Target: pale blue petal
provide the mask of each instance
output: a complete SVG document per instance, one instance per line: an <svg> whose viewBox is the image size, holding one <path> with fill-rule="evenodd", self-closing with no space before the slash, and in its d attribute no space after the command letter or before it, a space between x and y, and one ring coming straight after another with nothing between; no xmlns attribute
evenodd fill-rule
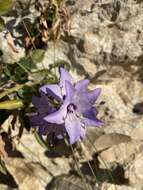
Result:
<svg viewBox="0 0 143 190"><path fill-rule="evenodd" d="M75 93L75 89L73 85L68 81L65 81L65 87L66 93L66 97L65 101L71 103L72 103L73 98Z"/></svg>
<svg viewBox="0 0 143 190"><path fill-rule="evenodd" d="M85 110L85 113L84 111L83 116L89 119L90 119L94 120L96 117L97 113L98 113L96 108L95 107L91 107L89 110Z"/></svg>
<svg viewBox="0 0 143 190"><path fill-rule="evenodd" d="M97 99L101 92L101 90L102 89L98 88L92 91L81 91L81 92L76 94L75 96L76 98L74 100L75 105L78 105L78 109L80 113L84 114L86 111L91 109Z"/></svg>
<svg viewBox="0 0 143 190"><path fill-rule="evenodd" d="M42 93L47 94L47 86L49 85L45 85L41 87L40 86L40 90L39 88L40 92L44 92Z"/></svg>
<svg viewBox="0 0 143 190"><path fill-rule="evenodd" d="M81 127L80 137L83 139L84 137L85 139L86 133L86 127L84 126L85 127Z"/></svg>
<svg viewBox="0 0 143 190"><path fill-rule="evenodd" d="M76 141L80 139L81 133L81 124L80 119L76 118L77 117L73 114L68 114L65 121L65 127L69 137L70 144L74 144Z"/></svg>
<svg viewBox="0 0 143 190"><path fill-rule="evenodd" d="M83 79L85 80L81 80L76 83L75 88L77 91L82 91L87 90L87 88L89 84L90 81L87 79Z"/></svg>
<svg viewBox="0 0 143 190"><path fill-rule="evenodd" d="M54 98L59 101L62 101L63 98L61 92L61 88L56 84L48 84L50 85L46 85L40 88L40 92L41 91L48 95L48 96L52 96Z"/></svg>
<svg viewBox="0 0 143 190"><path fill-rule="evenodd" d="M103 122L95 118L94 120L86 118L83 118L82 121L85 125L85 126L89 127L88 126L92 127L93 126L94 127L99 126L103 124Z"/></svg>
<svg viewBox="0 0 143 190"><path fill-rule="evenodd" d="M73 102L77 107L78 112L83 114L86 110L89 110L92 106L92 105L89 101L87 94L87 92L82 92L81 90L81 92L77 94L75 93L74 99Z"/></svg>
<svg viewBox="0 0 143 190"><path fill-rule="evenodd" d="M59 84L62 89L62 95L65 95L66 94L65 90L66 92L65 87L65 81L69 81L72 85L73 83L73 78L72 77L66 69L62 68L60 68L60 84Z"/></svg>
<svg viewBox="0 0 143 190"><path fill-rule="evenodd" d="M42 115L35 114L37 115L33 115L29 117L30 119L30 125L33 127L41 126L45 124L45 121L43 119L43 115L41 114Z"/></svg>
<svg viewBox="0 0 143 190"><path fill-rule="evenodd" d="M67 105L65 104L64 103L58 111L54 112L53 113L48 115L45 117L44 116L44 120L45 120L50 123L61 124L65 123L64 122L64 120L67 114Z"/></svg>
<svg viewBox="0 0 143 190"><path fill-rule="evenodd" d="M99 96L101 92L101 88L96 88L95 90L89 91L87 95L88 97L89 102L92 104L94 104L97 99Z"/></svg>
<svg viewBox="0 0 143 190"><path fill-rule="evenodd" d="M39 97L33 96L32 99L32 104L37 108L39 113L48 113L51 109L49 104L48 101L45 96Z"/></svg>
<svg viewBox="0 0 143 190"><path fill-rule="evenodd" d="M61 89L58 85L54 84L50 84L52 85L47 85L47 94L51 96L60 101L64 100L63 99L61 91Z"/></svg>

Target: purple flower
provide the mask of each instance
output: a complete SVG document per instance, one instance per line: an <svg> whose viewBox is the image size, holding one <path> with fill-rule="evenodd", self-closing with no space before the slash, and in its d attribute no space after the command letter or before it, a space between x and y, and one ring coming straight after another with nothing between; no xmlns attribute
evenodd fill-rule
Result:
<svg viewBox="0 0 143 190"><path fill-rule="evenodd" d="M44 86L40 88L40 91L51 96L57 100L61 102L62 102L64 97L65 97L66 93L65 85L66 81L69 81L72 85L73 83L73 79L69 73L68 72L68 71L62 68L60 68L60 80L59 84L52 84L44 85Z"/></svg>
<svg viewBox="0 0 143 190"><path fill-rule="evenodd" d="M31 115L30 118L30 123L31 127L38 127L39 134L44 135L46 135L52 133L55 134L53 135L59 138L61 135L63 136L65 132L65 128L61 125L50 123L44 120L44 116L45 117L49 114L50 114L57 110L49 103L48 98L45 94L41 92L41 97L32 96L32 101L33 105L37 108L37 113L34 113L34 115Z"/></svg>
<svg viewBox="0 0 143 190"><path fill-rule="evenodd" d="M58 110L46 115L43 119L47 122L50 123L64 126L69 137L70 143L72 144L74 143L81 138L84 138L86 133L86 127L91 126L98 126L102 124L102 122L96 118L97 112L96 108L94 106L95 102L100 94L101 90L100 88L94 89L96 90L90 91L87 88L87 87L89 83L89 80L82 80L74 84L73 80L71 76L65 69L61 68L60 71L60 81L58 86L57 84L51 85L46 85L40 88L40 91L44 93L54 97L55 99L60 101L62 104L60 108Z"/></svg>

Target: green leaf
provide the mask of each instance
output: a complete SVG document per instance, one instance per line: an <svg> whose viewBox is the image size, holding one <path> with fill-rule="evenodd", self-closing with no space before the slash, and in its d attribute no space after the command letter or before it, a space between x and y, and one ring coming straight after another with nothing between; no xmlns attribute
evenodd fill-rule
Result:
<svg viewBox="0 0 143 190"><path fill-rule="evenodd" d="M32 60L34 64L40 63L43 59L44 58L45 50L39 49L35 49L37 50L33 50L31 57Z"/></svg>
<svg viewBox="0 0 143 190"><path fill-rule="evenodd" d="M9 78L11 75L11 70L9 66L8 66L7 67L6 66L4 70L5 76L6 74Z"/></svg>
<svg viewBox="0 0 143 190"><path fill-rule="evenodd" d="M24 106L23 102L20 100L10 100L6 101L0 102L0 109L4 109L9 110L21 108Z"/></svg>
<svg viewBox="0 0 143 190"><path fill-rule="evenodd" d="M4 21L0 16L0 32L3 30L5 25Z"/></svg>
<svg viewBox="0 0 143 190"><path fill-rule="evenodd" d="M13 4L12 0L0 0L0 16L7 13L7 12L11 10Z"/></svg>
<svg viewBox="0 0 143 190"><path fill-rule="evenodd" d="M40 145L44 148L47 148L45 149L49 148L45 141L44 141L43 137L36 132L35 133L35 138Z"/></svg>
<svg viewBox="0 0 143 190"><path fill-rule="evenodd" d="M36 94L36 91L33 87L26 85L18 91L18 94L20 98L24 99L25 102L31 102L32 98L33 95Z"/></svg>
<svg viewBox="0 0 143 190"><path fill-rule="evenodd" d="M4 174L5 176L7 173L7 171L4 161L3 162L0 158L0 172Z"/></svg>
<svg viewBox="0 0 143 190"><path fill-rule="evenodd" d="M15 72L13 76L11 77L14 81L19 82L23 82L27 80L27 74L23 69L18 66L18 67L15 68Z"/></svg>
<svg viewBox="0 0 143 190"><path fill-rule="evenodd" d="M31 73L31 77L35 79L37 80L35 81L39 81L39 83L42 81L47 80L45 79L49 78L50 75L51 77L51 72L50 74L49 70L45 69L40 69L42 70L38 70Z"/></svg>
<svg viewBox="0 0 143 190"><path fill-rule="evenodd" d="M28 73L22 68L18 65L16 64L12 65L7 65L4 70L5 75L12 80L16 82L21 83L26 82L28 77Z"/></svg>
<svg viewBox="0 0 143 190"><path fill-rule="evenodd" d="M36 66L30 58L26 57L21 59L20 60L18 63L19 66L23 68L24 71L25 69L25 72L29 72L28 73L32 71L34 69L36 69Z"/></svg>
<svg viewBox="0 0 143 190"><path fill-rule="evenodd" d="M50 64L49 67L51 69L58 67L65 67L68 71L70 68L70 66L68 62L64 60L60 60L56 61L54 64Z"/></svg>

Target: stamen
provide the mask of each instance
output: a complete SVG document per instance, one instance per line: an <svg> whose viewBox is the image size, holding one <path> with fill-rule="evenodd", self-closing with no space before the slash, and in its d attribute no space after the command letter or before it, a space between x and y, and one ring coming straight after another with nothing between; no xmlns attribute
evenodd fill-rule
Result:
<svg viewBox="0 0 143 190"><path fill-rule="evenodd" d="M76 105L75 105L72 103L67 106L67 111L71 113L73 113L76 109L77 108Z"/></svg>

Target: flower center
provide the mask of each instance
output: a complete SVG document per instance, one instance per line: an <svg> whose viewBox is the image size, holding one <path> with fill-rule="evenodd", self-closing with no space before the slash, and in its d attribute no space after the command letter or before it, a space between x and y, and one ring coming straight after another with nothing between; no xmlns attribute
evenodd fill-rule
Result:
<svg viewBox="0 0 143 190"><path fill-rule="evenodd" d="M68 105L67 108L67 112L72 113L76 110L77 107L75 107L77 106L72 103Z"/></svg>

